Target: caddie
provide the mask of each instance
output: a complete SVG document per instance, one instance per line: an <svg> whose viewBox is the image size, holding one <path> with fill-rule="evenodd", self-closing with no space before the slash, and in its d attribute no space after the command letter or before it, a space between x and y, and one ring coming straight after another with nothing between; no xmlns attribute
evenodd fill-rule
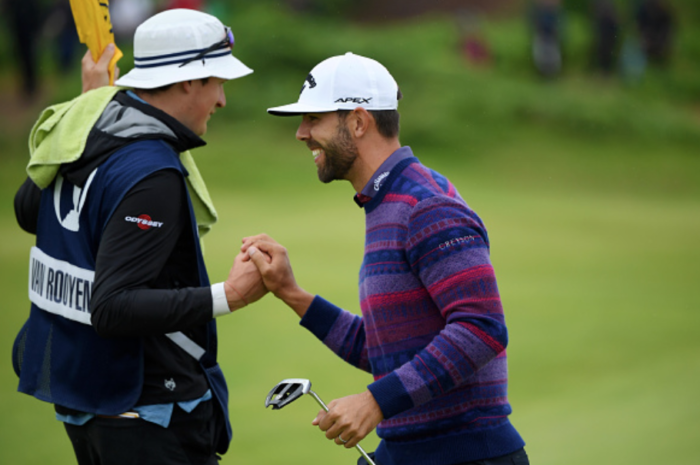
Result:
<svg viewBox="0 0 700 465"><path fill-rule="evenodd" d="M234 34L215 17L193 10L178 9L161 12L139 25L134 38L134 68L112 86L94 88L71 101L45 109L30 134L31 158L27 169L29 176L15 197L16 216L21 227L36 236L36 245L31 249L29 291L32 309L14 344L12 360L19 379L19 391L55 405L56 417L63 422L80 465L171 464L215 464L228 449L232 434L228 416L226 383L217 361L216 319L261 298L266 292L256 267L237 256L226 281L210 285L199 242L218 217L189 150L202 146L209 118L226 104L223 83L253 72L232 55ZM86 78L86 58L83 63L84 85Z"/></svg>

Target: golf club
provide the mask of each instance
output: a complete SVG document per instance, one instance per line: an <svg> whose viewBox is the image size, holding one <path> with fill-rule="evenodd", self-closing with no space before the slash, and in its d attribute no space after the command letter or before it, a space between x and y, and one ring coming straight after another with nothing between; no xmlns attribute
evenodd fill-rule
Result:
<svg viewBox="0 0 700 465"><path fill-rule="evenodd" d="M285 379L278 383L269 393L265 402L265 407L273 406L273 410L280 409L306 394L310 394L327 413L329 409L319 396L315 392L311 390L311 382L307 379ZM356 447L369 465L376 465L373 461L358 443Z"/></svg>

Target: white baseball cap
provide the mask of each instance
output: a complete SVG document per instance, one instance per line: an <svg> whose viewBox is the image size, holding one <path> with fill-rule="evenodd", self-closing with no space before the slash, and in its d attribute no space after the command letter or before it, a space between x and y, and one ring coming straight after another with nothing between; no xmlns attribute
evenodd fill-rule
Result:
<svg viewBox="0 0 700 465"><path fill-rule="evenodd" d="M394 110L398 108L398 85L387 69L377 61L348 52L344 55L336 56L326 59L314 67L306 78L297 103L267 109L270 114L278 116L290 116L308 113L322 113L340 110L353 110L358 107L370 110Z"/></svg>
<svg viewBox="0 0 700 465"><path fill-rule="evenodd" d="M225 26L214 16L191 9L170 9L157 14L145 21L136 29L134 37L134 69L116 81L115 85L144 89L150 89L184 81L214 77L229 80L248 75L254 71L233 56L231 50L234 40L231 30Z"/></svg>

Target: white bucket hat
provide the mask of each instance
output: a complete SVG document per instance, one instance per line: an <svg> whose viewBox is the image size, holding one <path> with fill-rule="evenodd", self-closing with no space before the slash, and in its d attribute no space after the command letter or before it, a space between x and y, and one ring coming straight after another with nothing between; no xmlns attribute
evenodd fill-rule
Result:
<svg viewBox="0 0 700 465"><path fill-rule="evenodd" d="M233 35L230 28L226 27L214 16L194 10L186 9L172 9L157 14L145 21L136 29L134 37L134 69L116 81L116 85L141 89L151 89L179 82L214 77L229 80L247 75L254 72L232 55Z"/></svg>
<svg viewBox="0 0 700 465"><path fill-rule="evenodd" d="M306 113L322 113L340 110L353 110L358 107L370 110L394 110L398 108L398 85L385 67L375 60L348 52L344 55L336 56L326 59L314 67L306 78L297 103L267 109L270 114L278 116L291 116Z"/></svg>

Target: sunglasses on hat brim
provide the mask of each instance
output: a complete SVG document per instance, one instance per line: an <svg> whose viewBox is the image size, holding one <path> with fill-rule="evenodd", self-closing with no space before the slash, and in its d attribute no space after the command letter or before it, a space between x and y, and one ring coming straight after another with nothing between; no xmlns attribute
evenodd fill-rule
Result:
<svg viewBox="0 0 700 465"><path fill-rule="evenodd" d="M204 61L206 55L210 53L219 49L229 47L233 48L234 42L235 44L234 36L230 28L225 26L224 28L225 36L222 40L213 44L200 52L195 56L186 60L178 66L180 68L192 62L197 61L201 59Z"/></svg>

